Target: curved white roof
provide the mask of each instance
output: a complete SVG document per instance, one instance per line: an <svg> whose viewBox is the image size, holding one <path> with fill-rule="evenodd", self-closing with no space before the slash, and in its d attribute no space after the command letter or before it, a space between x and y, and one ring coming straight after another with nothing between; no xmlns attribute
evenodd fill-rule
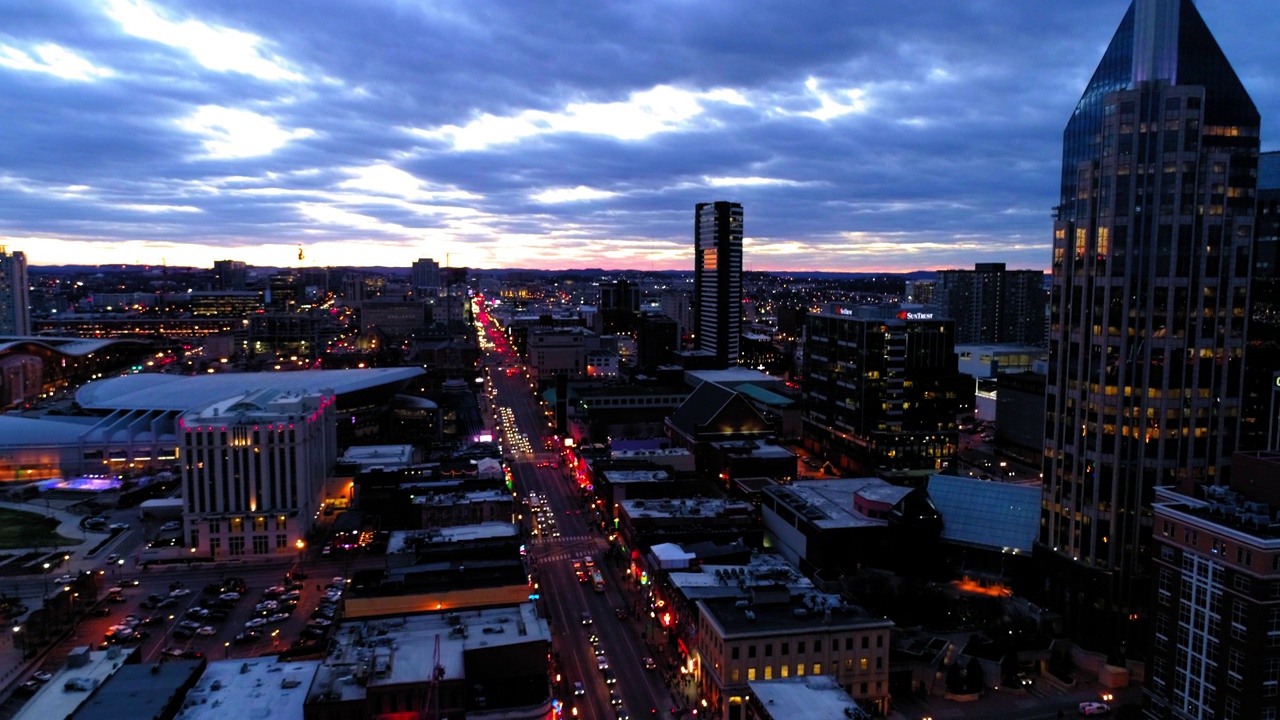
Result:
<svg viewBox="0 0 1280 720"><path fill-rule="evenodd" d="M405 381L425 374L424 369L413 367L246 373L223 373L189 376L149 373L121 376L89 383L76 391L76 400L82 407L101 410L161 410L188 411L231 398L266 389L304 393L329 389L338 395Z"/></svg>
<svg viewBox="0 0 1280 720"><path fill-rule="evenodd" d="M0 434L5 448L31 447L77 446L82 436L94 427L101 418L84 418L84 422L56 419L49 417L33 418L14 415L0 415Z"/></svg>

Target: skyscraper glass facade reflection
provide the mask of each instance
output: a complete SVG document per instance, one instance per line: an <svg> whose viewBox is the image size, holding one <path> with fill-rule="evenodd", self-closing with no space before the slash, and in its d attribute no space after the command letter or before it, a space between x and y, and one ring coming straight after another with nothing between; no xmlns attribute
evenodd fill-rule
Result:
<svg viewBox="0 0 1280 720"><path fill-rule="evenodd" d="M1070 632L1086 646L1140 652L1149 582L1154 487L1169 484L1190 495L1198 485L1224 483L1230 455L1236 449L1240 412L1260 120L1253 103L1190 0L1137 0L1130 6L1064 132L1062 191L1054 228L1041 548L1049 565L1043 601L1064 614Z"/></svg>

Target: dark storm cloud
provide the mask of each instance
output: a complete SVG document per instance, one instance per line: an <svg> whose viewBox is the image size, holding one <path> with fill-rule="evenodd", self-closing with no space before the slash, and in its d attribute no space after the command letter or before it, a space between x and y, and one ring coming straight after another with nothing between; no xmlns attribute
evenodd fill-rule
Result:
<svg viewBox="0 0 1280 720"><path fill-rule="evenodd" d="M893 3L655 1L646 3L330 1L299 4L240 0L205 3L64 0L0 11L0 107L7 133L0 153L0 239L45 263L37 238L77 241L88 255L99 242L185 245L195 263L209 245L280 255L269 246L344 241L361 245L358 259L404 265L427 248L460 264L497 265L689 266L692 204L714 198L743 202L754 270L964 266L989 259L1029 268L1048 264L1049 208L1057 203L1062 129L1126 7L1124 0L1049 1L909 0ZM1205 0L1198 6L1266 118L1280 108L1271 38L1278 18L1265 0Z"/></svg>

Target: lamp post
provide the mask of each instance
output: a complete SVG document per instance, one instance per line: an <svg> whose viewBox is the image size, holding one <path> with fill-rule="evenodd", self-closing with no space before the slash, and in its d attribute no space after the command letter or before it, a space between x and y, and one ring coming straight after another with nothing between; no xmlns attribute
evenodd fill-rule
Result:
<svg viewBox="0 0 1280 720"><path fill-rule="evenodd" d="M298 574L303 577L305 577L304 559L304 553L306 545L305 541L300 538L295 541L295 546L298 551Z"/></svg>
<svg viewBox="0 0 1280 720"><path fill-rule="evenodd" d="M49 562L43 562L43 582L44 586L43 591L43 599L47 604L48 596L48 576L51 565Z"/></svg>
<svg viewBox="0 0 1280 720"><path fill-rule="evenodd" d="M21 633L21 625L16 625L12 627L13 635L13 643L16 649L20 651L23 659L26 658L25 648L23 646L23 639Z"/></svg>

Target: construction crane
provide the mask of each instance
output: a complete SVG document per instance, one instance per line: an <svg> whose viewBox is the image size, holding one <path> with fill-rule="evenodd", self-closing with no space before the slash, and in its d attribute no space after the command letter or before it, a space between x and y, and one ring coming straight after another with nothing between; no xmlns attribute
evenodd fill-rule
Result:
<svg viewBox="0 0 1280 720"><path fill-rule="evenodd" d="M439 682L443 679L445 672L441 662L441 637L437 632L434 641L432 672L422 710L422 720L440 720L440 695L438 687Z"/></svg>
<svg viewBox="0 0 1280 720"><path fill-rule="evenodd" d="M303 261L305 259L304 256L303 246L300 243L298 246L298 253L297 258L299 262Z"/></svg>

